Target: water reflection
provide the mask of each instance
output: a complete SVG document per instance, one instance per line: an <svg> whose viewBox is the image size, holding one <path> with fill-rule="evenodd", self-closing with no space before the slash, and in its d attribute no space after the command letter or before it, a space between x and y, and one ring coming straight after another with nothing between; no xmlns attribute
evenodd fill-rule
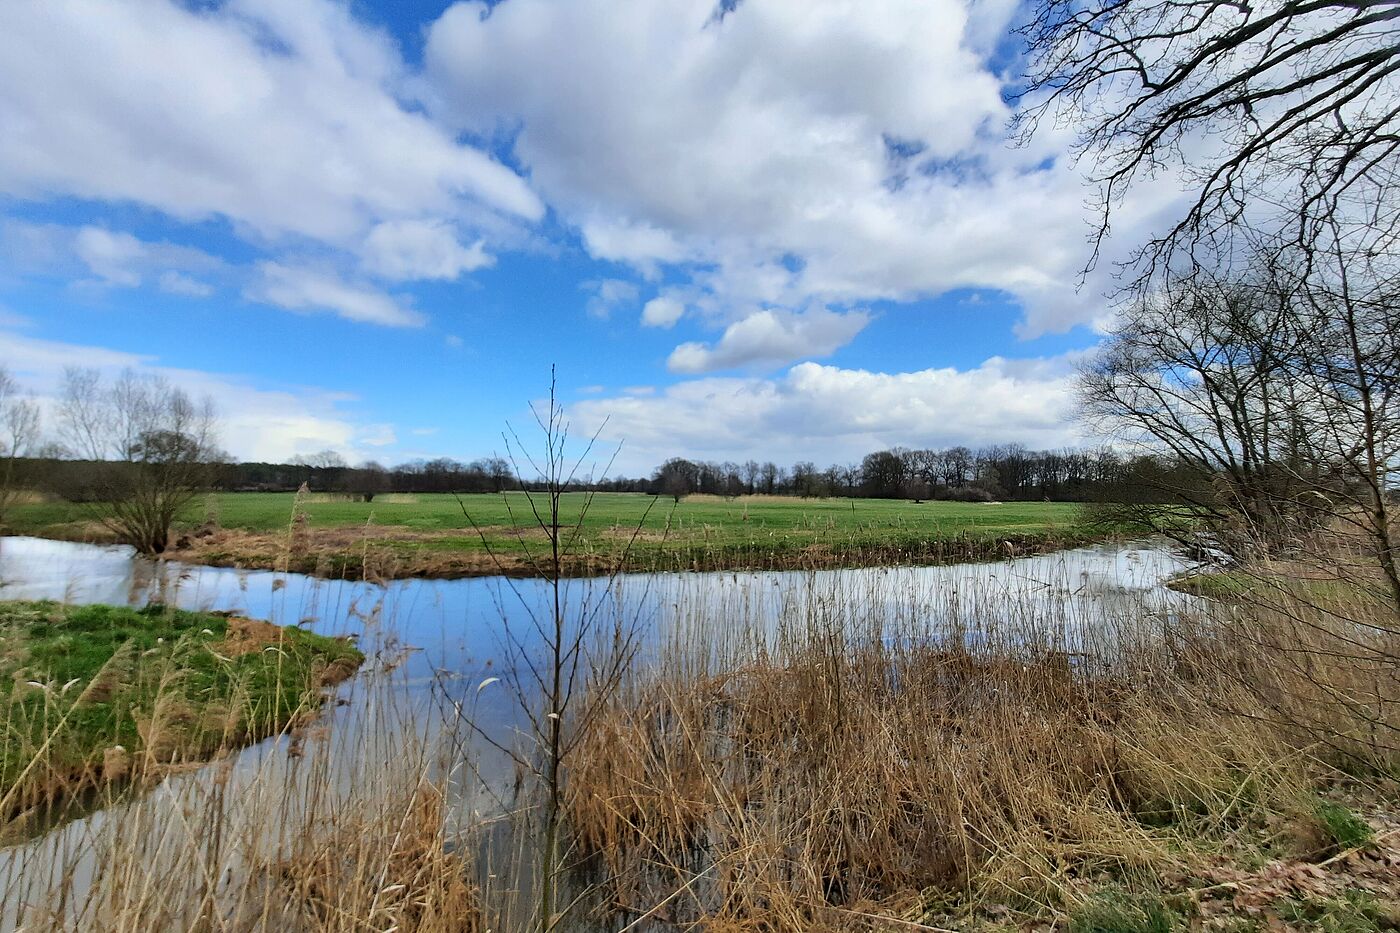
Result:
<svg viewBox="0 0 1400 933"><path fill-rule="evenodd" d="M478 814L503 808L513 776L510 761L493 747L512 744L524 721L517 699L505 688L521 659L540 646L540 619L549 617L551 594L545 581L498 578L393 581L383 584L148 561L128 549L7 536L0 539L0 599L54 599L73 603L166 604L191 609L234 612L332 635L354 635L369 658L370 671L341 689L343 702L327 715L327 757L339 783L363 780L364 762L347 756L391 757L432 745L434 731L453 727L442 711L464 708L485 731L454 740L462 781L461 814ZM1188 565L1163 545L1143 543L1087 548L987 564L815 571L629 575L613 580L568 580L563 601L570 619L596 613L602 631L617 624L640 633L640 658L666 644L700 645L730 659L819 619L839 625L853 637L918 637L935 630L964 640L1028 638L1074 653L1116 629L1114 619L1172 613L1186 599L1161 585ZM31 870L35 859L45 860L70 883L81 884L87 840L122 813L110 810L85 816L39 839L0 853L0 891L17 864L29 864L28 880L47 877ZM264 780L284 794L276 818L293 826L301 811L296 788L325 774L304 775L285 738L261 743L215 766L229 782ZM197 772L167 780L144 805L178 805L182 785L209 780Z"/></svg>

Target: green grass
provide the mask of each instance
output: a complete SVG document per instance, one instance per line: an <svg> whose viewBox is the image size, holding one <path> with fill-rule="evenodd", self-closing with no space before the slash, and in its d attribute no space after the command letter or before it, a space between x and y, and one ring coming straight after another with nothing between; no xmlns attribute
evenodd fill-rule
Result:
<svg viewBox="0 0 1400 933"><path fill-rule="evenodd" d="M1329 837L1329 842L1337 849L1355 848L1366 845L1374 841L1374 831L1368 823L1348 807L1343 804L1327 799L1319 799L1315 807L1315 815Z"/></svg>
<svg viewBox="0 0 1400 933"><path fill-rule="evenodd" d="M84 793L150 772L154 766L206 759L213 754L273 734L322 702L324 684L349 675L364 659L350 644L296 629L283 629L224 616L154 607L142 610L100 605L77 607L50 602L0 602L0 801L0 820L37 807L54 807Z"/></svg>
<svg viewBox="0 0 1400 933"><path fill-rule="evenodd" d="M874 500L691 496L678 503L636 494L598 494L579 525L585 494L567 494L561 523L578 530L574 562L580 569L608 567L627 553L626 569L707 569L884 563L1000 556L1045 545L1078 543L1097 535L1079 523L1080 507L1073 503L1019 502L992 504ZM466 571L488 560L487 547L472 525L482 529L492 552L518 564L543 547L525 494L453 496L447 495L389 496L367 503L329 496L311 496L304 504L310 541L330 542L331 572L352 572L362 556L364 538L429 573L436 559L446 571ZM182 523L193 528L208 514L216 514L222 527L287 541L294 503L294 494L224 493L194 505ZM86 514L81 506L50 502L16 507L9 518L12 532L55 537L83 537ZM236 549L249 544L241 541L222 555L214 545L202 557L216 563L271 564ZM640 526L643 533L633 542L632 531Z"/></svg>
<svg viewBox="0 0 1400 933"><path fill-rule="evenodd" d="M1298 600L1310 605L1348 605L1359 599L1368 600L1377 598L1377 594L1360 582L1335 579L1314 579L1303 576L1290 576L1288 566L1253 571L1244 569L1204 572L1181 575L1168 584L1178 591L1221 602L1256 602L1266 604Z"/></svg>
<svg viewBox="0 0 1400 933"><path fill-rule="evenodd" d="M1185 918L1169 908L1158 895L1136 895L1114 888L1109 888L1098 892L1070 915L1068 926L1069 933L1168 933L1185 927Z"/></svg>
<svg viewBox="0 0 1400 933"><path fill-rule="evenodd" d="M1282 920L1293 924L1295 928L1311 930L1321 933L1374 933L1393 928L1393 919L1386 917L1380 904L1367 892L1354 891L1328 898L1306 898L1285 900L1278 905L1278 912Z"/></svg>

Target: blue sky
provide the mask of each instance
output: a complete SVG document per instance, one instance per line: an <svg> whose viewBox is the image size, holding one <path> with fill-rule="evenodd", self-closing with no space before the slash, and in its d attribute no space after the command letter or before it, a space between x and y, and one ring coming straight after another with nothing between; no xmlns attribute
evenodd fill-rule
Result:
<svg viewBox="0 0 1400 933"><path fill-rule="evenodd" d="M1012 147L1004 131L1016 54L1006 35L1016 4L1000 0L745 1L718 17L712 0L505 0L501 4L308 0L54 2L0 8L0 324L0 362L42 400L53 398L65 364L152 370L216 400L225 445L235 456L282 459L332 448L352 461L487 455L545 386L552 363L578 427L625 443L620 468L639 473L672 454L710 458L848 461L875 447L1018 441L1039 447L1075 443L1071 371L1108 313L1102 270L1080 286L1087 232L1084 186L1055 132ZM1130 234L1170 208L1176 191L1156 191L1124 213Z"/></svg>

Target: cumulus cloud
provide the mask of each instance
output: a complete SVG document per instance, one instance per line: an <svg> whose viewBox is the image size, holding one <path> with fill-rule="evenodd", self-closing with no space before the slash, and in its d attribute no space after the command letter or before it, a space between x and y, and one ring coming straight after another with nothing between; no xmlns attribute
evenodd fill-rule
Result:
<svg viewBox="0 0 1400 933"><path fill-rule="evenodd" d="M713 346L692 342L680 344L668 358L668 367L676 373L693 374L760 364L780 364L795 359L826 356L847 343L869 323L869 315L859 311L840 313L823 308L798 314L771 309L756 312L729 326Z"/></svg>
<svg viewBox="0 0 1400 933"><path fill-rule="evenodd" d="M602 425L606 439L625 441L623 470L644 470L668 456L745 460L750 458L844 462L890 446L933 447L1017 442L1036 447L1054 447L1082 440L1072 414L1075 354L1044 359L1020 360L993 358L972 369L939 368L907 373L883 373L804 362L773 378L713 377L684 381L650 397L635 393L575 403L570 413L590 431Z"/></svg>
<svg viewBox="0 0 1400 933"><path fill-rule="evenodd" d="M675 263L690 277L701 322L726 328L761 306L786 308L914 299L962 287L994 287L1015 294L1027 305L1027 335L1089 321L1099 312L1100 279L1076 290L1086 253L1085 190L1053 134L1020 149L1007 145L1004 86L988 62L1015 6L1003 0L878 0L862 4L784 0L743 4L717 19L714 0L663 0L620 8L608 0L511 0L505 4L457 3L431 27L426 52L432 111L464 129L509 140L538 190L578 229L594 257L631 263L646 276ZM1148 194L1143 220L1177 195L1169 184Z"/></svg>
<svg viewBox="0 0 1400 933"><path fill-rule="evenodd" d="M105 285L136 288L153 276L160 290L192 297L204 297L214 292L211 286L188 273L216 273L224 270L222 261L200 250L166 242L144 241L128 233L112 231L102 227L84 226L73 233L73 251Z"/></svg>
<svg viewBox="0 0 1400 933"><path fill-rule="evenodd" d="M495 259L486 253L484 240L479 239L467 248L462 245L454 228L446 222L430 220L396 220L377 224L369 233L361 253L371 271L384 277L397 280L427 279L454 280L462 274L492 265Z"/></svg>
<svg viewBox="0 0 1400 933"><path fill-rule="evenodd" d="M538 218L544 208L522 180L482 151L459 143L429 119L400 105L395 93L406 75L391 39L353 19L347 5L325 1L238 0L202 10L168 2L106 3L99 0L55 0L43 4L0 4L0 124L0 191L19 196L58 194L141 203L181 218L225 217L270 236L290 233L344 243L380 218L459 210L463 199L519 217Z"/></svg>
<svg viewBox="0 0 1400 933"><path fill-rule="evenodd" d="M644 326L663 328L671 328L678 322L685 312L685 306L683 302L668 294L662 294L648 301L643 308L641 321Z"/></svg>
<svg viewBox="0 0 1400 933"><path fill-rule="evenodd" d="M25 390L35 393L46 415L43 426L50 431L56 426L53 416L65 369L75 363L99 369L110 377L128 368L161 376L195 396L211 398L217 410L219 444L238 458L284 463L301 450L337 449L355 460L364 459L377 447L394 442L392 425L360 422L342 409L350 400L345 394L312 387L268 389L240 376L206 372L163 365L156 357L95 346L45 340L10 331L0 333L5 350L5 363Z"/></svg>
<svg viewBox="0 0 1400 933"><path fill-rule="evenodd" d="M317 268L284 265L276 262L262 262L258 268L259 276L245 291L245 297L298 312L329 311L349 320L392 326L421 326L424 322L424 316L385 293L367 285L347 283L334 273Z"/></svg>
<svg viewBox="0 0 1400 933"><path fill-rule="evenodd" d="M97 227L85 227L77 232L75 244L77 254L96 275L109 284L130 287L140 285L141 277L132 267L144 256L144 247L137 238L129 234L111 232Z"/></svg>
<svg viewBox="0 0 1400 933"><path fill-rule="evenodd" d="M60 272L76 280L84 269L103 287L135 288L149 285L178 296L207 297L220 284L242 285L244 296L294 310L326 309L352 320L399 326L420 323L423 317L372 286L345 283L329 272L300 269L284 255L310 245L342 266L357 254L366 273L388 280L451 279L492 264L485 237L518 242L521 228L544 216L544 204L519 175L407 102L413 76L391 37L355 18L350 7L332 0L236 0L198 7L161 0L116 4L85 0L58 0L41 4L0 4L0 123L0 196L39 200L63 197L141 205L180 221L227 220L233 233L263 253L284 254L258 265L233 268L199 251L101 226L74 228L10 221L2 232L20 270Z"/></svg>

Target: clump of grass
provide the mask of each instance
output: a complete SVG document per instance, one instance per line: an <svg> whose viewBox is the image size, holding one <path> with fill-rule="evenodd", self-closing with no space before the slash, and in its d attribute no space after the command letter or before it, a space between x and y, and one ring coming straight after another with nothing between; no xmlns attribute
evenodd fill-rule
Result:
<svg viewBox="0 0 1400 933"><path fill-rule="evenodd" d="M1374 841L1375 835L1374 829L1361 817L1346 805L1332 800L1320 798L1313 811L1319 825L1324 829L1329 850L1355 848L1367 845Z"/></svg>
<svg viewBox="0 0 1400 933"><path fill-rule="evenodd" d="M315 710L321 703L326 687L352 674L364 657L347 642L232 616L186 612L155 605L141 610L108 606L72 606L49 602L0 602L0 722L5 732L0 751L0 819L45 817L89 791L150 777L175 764L198 761L272 734Z"/></svg>
<svg viewBox="0 0 1400 933"><path fill-rule="evenodd" d="M1281 919L1300 928L1325 933L1375 933L1394 928L1394 917L1387 915L1378 901L1368 893L1355 891L1328 898L1309 898L1285 900L1278 905L1278 913Z"/></svg>
<svg viewBox="0 0 1400 933"><path fill-rule="evenodd" d="M147 930L410 931L417 933L468 933L505 927L487 919L476 854L481 846L475 822L459 812L453 775L461 765L462 738L406 687L406 675L389 653L344 687L348 709L310 724L299 714L280 722L266 747L170 774L157 791L109 800L105 812L61 825L22 843L0 849L0 928L37 931L82 929L130 933ZM240 633L233 621L196 615L108 611L104 614L144 630L173 620L191 625L226 658L284 659L279 676L308 643L336 653L349 646L288 631L273 651L235 652L269 632L256 626ZM325 667L318 661L284 684L317 693ZM32 605L28 614L58 628L61 606ZM310 710L269 696L271 708ZM381 625L378 609L362 612L367 624ZM129 696L126 686L112 696Z"/></svg>
<svg viewBox="0 0 1400 933"><path fill-rule="evenodd" d="M303 837L295 852L271 867L271 873L290 899L323 930L391 929L473 933L486 930L470 855L456 850L446 835L443 789L426 781L414 787L391 790L370 803L371 813L331 825L327 834ZM383 834L366 832L368 826L384 826L392 831Z"/></svg>
<svg viewBox="0 0 1400 933"><path fill-rule="evenodd" d="M1069 914L1068 933L1170 933L1185 926L1185 919L1180 913L1169 908L1159 894L1134 895L1117 888L1110 888L1097 892Z"/></svg>

